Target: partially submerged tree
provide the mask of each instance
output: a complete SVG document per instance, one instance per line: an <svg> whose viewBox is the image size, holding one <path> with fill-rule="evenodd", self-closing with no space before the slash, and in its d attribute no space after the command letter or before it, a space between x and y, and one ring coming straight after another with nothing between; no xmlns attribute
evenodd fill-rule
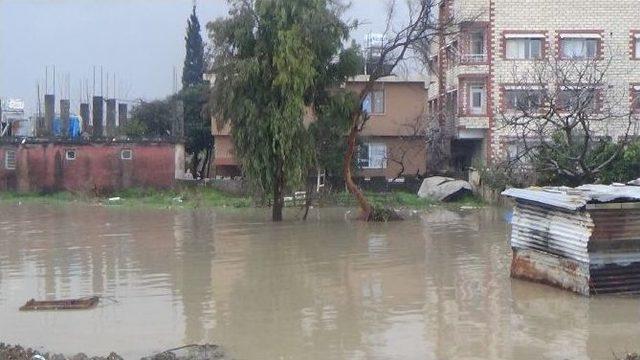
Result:
<svg viewBox="0 0 640 360"><path fill-rule="evenodd" d="M621 155L629 141L634 122L629 106L628 96L621 86L610 86L608 75L611 70L612 57L608 59L552 60L539 61L527 71L521 68L513 71L513 85L505 86L502 114L502 129L513 139L510 152L505 160L512 166L531 166L548 183L574 186L594 181Z"/></svg>
<svg viewBox="0 0 640 360"><path fill-rule="evenodd" d="M301 185L314 161L313 156L312 140L303 121L305 115L314 117L318 110L322 111L321 104L328 104L330 96L326 88L338 82L345 72L342 61L333 61L343 49L342 42L348 37L348 26L340 20L342 7L332 1L322 0L231 0L230 17L212 22L208 26L213 45L213 70L215 74L214 94L211 100L218 126L229 125L236 155L251 184L261 193L271 193L273 200L272 220L277 221L282 219L285 191Z"/></svg>

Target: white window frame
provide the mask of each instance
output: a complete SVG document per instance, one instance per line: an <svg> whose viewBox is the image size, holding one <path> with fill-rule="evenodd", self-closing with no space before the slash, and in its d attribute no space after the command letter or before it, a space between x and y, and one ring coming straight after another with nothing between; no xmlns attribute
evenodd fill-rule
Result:
<svg viewBox="0 0 640 360"><path fill-rule="evenodd" d="M4 166L6 170L15 170L16 168L17 156L17 152L14 150L6 150L4 156Z"/></svg>
<svg viewBox="0 0 640 360"><path fill-rule="evenodd" d="M120 159L123 160L132 160L133 158L133 151L134 150L126 148L128 149L121 149L120 154ZM127 153L130 155L126 156L125 157L125 153Z"/></svg>
<svg viewBox="0 0 640 360"><path fill-rule="evenodd" d="M362 109L365 112L370 115L383 115L385 112L385 92L383 88L379 90L372 90L365 98L363 102Z"/></svg>
<svg viewBox="0 0 640 360"><path fill-rule="evenodd" d="M371 142L363 144L367 147L367 158L365 159L361 157L359 160L360 167L363 169L386 169L387 165L388 152L387 145L384 143L379 143ZM366 165L360 165L365 162L366 160Z"/></svg>
<svg viewBox="0 0 640 360"><path fill-rule="evenodd" d="M481 115L486 113L486 85L477 83L475 84L469 84L469 113L473 115ZM474 105L474 94L478 93L480 94L480 107Z"/></svg>
<svg viewBox="0 0 640 360"><path fill-rule="evenodd" d="M635 37L635 54L635 59L640 60L640 34L636 34Z"/></svg>
<svg viewBox="0 0 640 360"><path fill-rule="evenodd" d="M505 38L505 58L511 60L535 60L542 59L543 55L544 38L514 38ZM520 50L516 56L510 55L510 43L512 47L514 43L518 43L518 51L521 46L523 51L520 55ZM532 46L534 42L539 42L538 54L535 56L532 55Z"/></svg>
<svg viewBox="0 0 640 360"><path fill-rule="evenodd" d="M75 149L65 149L65 159L71 161L75 161L77 158L77 150ZM72 154L73 154L73 156L69 156Z"/></svg>

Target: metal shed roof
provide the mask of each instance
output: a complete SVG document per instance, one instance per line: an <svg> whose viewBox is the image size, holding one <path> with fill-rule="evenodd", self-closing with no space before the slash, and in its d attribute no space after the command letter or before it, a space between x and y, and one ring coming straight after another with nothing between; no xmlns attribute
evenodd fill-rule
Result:
<svg viewBox="0 0 640 360"><path fill-rule="evenodd" d="M600 203L623 202L640 202L640 186L614 185L602 185L588 184L576 188L562 187L532 187L524 189L511 188L502 192L502 195L510 197L518 200L523 200L553 207L574 211L584 208L587 204Z"/></svg>

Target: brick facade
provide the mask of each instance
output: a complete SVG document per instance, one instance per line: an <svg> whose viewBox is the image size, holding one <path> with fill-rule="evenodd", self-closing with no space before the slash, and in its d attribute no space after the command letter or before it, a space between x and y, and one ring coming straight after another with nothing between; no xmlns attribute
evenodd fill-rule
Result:
<svg viewBox="0 0 640 360"><path fill-rule="evenodd" d="M543 40L541 51L542 59L561 59L560 39L568 34L594 34L599 36L596 58L605 61L611 60L605 79L607 88L620 92L622 98L630 98L624 110L629 110L633 97L633 84L640 84L640 62L635 58L636 34L640 33L640 2L636 0L603 0L588 2L581 0L565 0L561 1L543 0L524 1L516 0L449 0L447 6L451 8L454 17L459 20L470 19L488 31L484 57L488 62L480 61L474 64L463 61L467 47L459 47L460 61L447 61L436 56L432 58L433 63L439 62L438 73L433 72L429 89L429 100L435 104L444 102L449 93L456 92L460 106L457 114L447 120L456 131L452 138L463 138L468 130L484 130L482 141L486 150L484 157L485 162L491 162L505 156L506 145L511 138L501 125L500 114L504 107L504 87L515 82L514 78L533 69L539 60L515 60L506 58L506 37L521 34L534 34ZM482 98L488 111L484 117L469 117L466 107L469 102L468 80L482 75L487 77L486 95ZM473 24L462 21L459 34L442 39L432 50L431 54L443 54L438 49L456 42L466 42L466 28L473 28ZM602 135L620 136L626 124L610 123L601 130ZM553 87L557 84L542 84ZM430 109L440 108L430 105Z"/></svg>

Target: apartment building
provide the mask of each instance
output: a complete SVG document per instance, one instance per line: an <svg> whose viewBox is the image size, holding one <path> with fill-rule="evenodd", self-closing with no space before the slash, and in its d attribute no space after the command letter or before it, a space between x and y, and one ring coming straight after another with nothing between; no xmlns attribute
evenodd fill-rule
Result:
<svg viewBox="0 0 640 360"><path fill-rule="evenodd" d="M514 137L503 125L503 114L513 109L522 93L519 75L528 73L541 62L592 61L608 62L604 83L597 86L618 90L624 100L620 106L627 110L640 113L640 0L597 0L593 1L573 0L444 0L440 6L439 19L453 18L460 20L455 35L441 36L431 49L427 112L439 120L439 125L450 138L452 166L456 170L463 170L478 160L489 163L511 156L518 146ZM611 124L598 131L615 138L623 131L623 124ZM561 94L571 95L571 84L532 84L543 88L561 86Z"/></svg>
<svg viewBox="0 0 640 360"><path fill-rule="evenodd" d="M357 172L358 176L364 178L383 177L390 180L399 177L421 175L425 173L427 161L426 146L424 135L424 120L427 95L425 78L405 78L390 76L378 80L375 86L363 104L364 109L369 115L369 119L360 134L360 145L357 159L359 167ZM214 119L212 119L212 131L215 141L214 164L216 176L227 177L241 176L241 171L234 154L233 144L228 127L221 129L216 128ZM369 79L365 74L349 80L343 87L358 93ZM305 116L305 122L314 121L313 116Z"/></svg>

